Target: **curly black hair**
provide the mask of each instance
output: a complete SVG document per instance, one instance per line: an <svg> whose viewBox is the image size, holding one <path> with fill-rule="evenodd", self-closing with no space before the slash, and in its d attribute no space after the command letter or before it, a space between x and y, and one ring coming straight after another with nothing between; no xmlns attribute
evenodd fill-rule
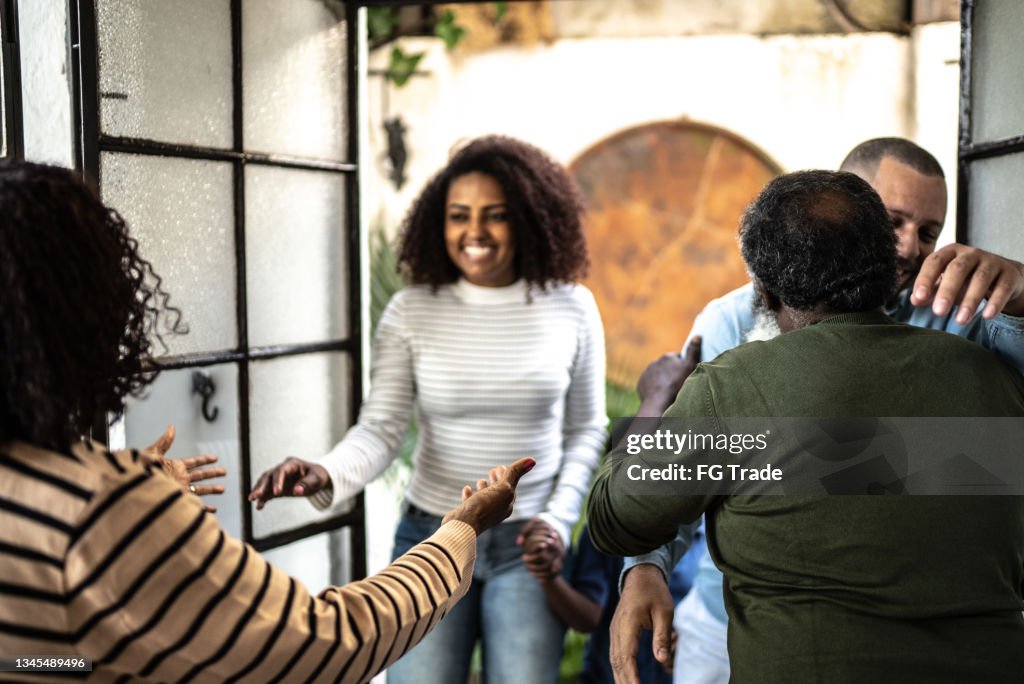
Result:
<svg viewBox="0 0 1024 684"><path fill-rule="evenodd" d="M868 311L879 308L893 295L897 280L896 238L881 199L868 183L852 173L815 170L786 174L771 181L745 212L741 222L740 235L741 252L751 274L770 293L794 310L811 310L822 306L830 312Z"/></svg>
<svg viewBox="0 0 1024 684"><path fill-rule="evenodd" d="M438 286L456 281L461 273L447 254L444 238L445 212L449 188L453 180L473 171L495 178L501 186L507 201L509 219L515 242L514 268L517 276L542 289L551 284L575 282L583 277L589 264L582 221L583 207L578 190L564 167L535 146L506 136L487 136L472 140L453 155L447 165L430 180L413 204L402 224L398 259L400 267L412 283Z"/></svg>
<svg viewBox="0 0 1024 684"><path fill-rule="evenodd" d="M122 413L124 396L139 393L156 375L143 369L151 354L150 334L160 340L160 325L167 334L185 332L178 309L171 307L151 264L140 256L137 242L129 236L125 222L117 212L104 206L93 190L68 169L21 162L0 165L0 377L4 398L0 411L0 441L16 439L51 448L64 448L81 437L101 412Z"/></svg>

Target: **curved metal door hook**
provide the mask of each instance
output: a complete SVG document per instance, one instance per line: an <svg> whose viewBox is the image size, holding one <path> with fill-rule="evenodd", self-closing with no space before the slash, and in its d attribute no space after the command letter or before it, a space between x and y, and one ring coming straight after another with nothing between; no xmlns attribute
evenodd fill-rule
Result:
<svg viewBox="0 0 1024 684"><path fill-rule="evenodd" d="M209 374L201 371L194 371L192 375L192 394L199 394L202 398L202 405L201 409L203 417L207 422L214 422L218 416L219 410L217 407L210 408L209 404L215 392L216 388L212 378Z"/></svg>

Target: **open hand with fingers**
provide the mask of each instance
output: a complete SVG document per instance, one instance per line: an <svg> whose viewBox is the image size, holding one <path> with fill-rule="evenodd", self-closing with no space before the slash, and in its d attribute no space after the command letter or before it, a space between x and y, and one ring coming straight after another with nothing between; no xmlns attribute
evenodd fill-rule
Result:
<svg viewBox="0 0 1024 684"><path fill-rule="evenodd" d="M281 497L295 497L310 496L330 485L330 479L326 470L318 464L289 456L285 461L265 472L261 475L247 497L250 502L255 502L257 510L261 510L270 499Z"/></svg>
<svg viewBox="0 0 1024 684"><path fill-rule="evenodd" d="M981 315L988 320L1003 312L1015 316L1024 316L1024 264L974 247L960 244L950 244L934 252L924 260L913 286L911 301L915 306L930 306L936 315L943 316L959 306L955 319L961 326L970 320L983 299L988 299Z"/></svg>
<svg viewBox="0 0 1024 684"><path fill-rule="evenodd" d="M206 467L217 462L218 457L214 455L199 455L182 459L176 459L165 457L175 440L176 432L174 426L168 426L167 430L151 445L141 452L159 464L164 473L176 481L182 489L196 496L215 495L224 493L224 485L198 485L193 483L228 475L224 467ZM204 503L205 511L216 512L216 506Z"/></svg>

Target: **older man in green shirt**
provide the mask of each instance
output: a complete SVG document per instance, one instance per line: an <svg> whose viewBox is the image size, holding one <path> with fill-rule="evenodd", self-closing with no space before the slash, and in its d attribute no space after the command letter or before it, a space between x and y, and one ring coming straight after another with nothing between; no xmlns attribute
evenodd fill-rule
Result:
<svg viewBox="0 0 1024 684"><path fill-rule="evenodd" d="M678 525L708 513L709 549L725 577L730 659L734 682L1020 681L1024 670L1024 499L1017 496L802 496L639 495L614 484L626 454L617 449L602 469L589 502L589 524L594 540L604 551L633 555L663 544L675 535ZM868 184L851 174L815 171L784 175L771 183L743 217L741 247L759 294L785 334L773 340L741 346L699 367L687 381L665 418L919 416L1024 416L1024 380L985 350L953 336L896 323L879 312L897 279L894 235L882 202Z"/></svg>

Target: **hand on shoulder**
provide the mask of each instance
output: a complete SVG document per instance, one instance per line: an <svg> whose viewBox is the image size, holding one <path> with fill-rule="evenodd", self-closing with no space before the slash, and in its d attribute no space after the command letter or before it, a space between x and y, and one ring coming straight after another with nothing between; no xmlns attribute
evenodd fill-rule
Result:
<svg viewBox="0 0 1024 684"><path fill-rule="evenodd" d="M982 314L988 320L1000 313L1024 317L1024 264L975 247L954 243L940 248L926 258L913 285L911 303L917 306L930 306L936 315L946 315L955 307L959 307L955 319L958 324L967 324L983 300L988 299Z"/></svg>

